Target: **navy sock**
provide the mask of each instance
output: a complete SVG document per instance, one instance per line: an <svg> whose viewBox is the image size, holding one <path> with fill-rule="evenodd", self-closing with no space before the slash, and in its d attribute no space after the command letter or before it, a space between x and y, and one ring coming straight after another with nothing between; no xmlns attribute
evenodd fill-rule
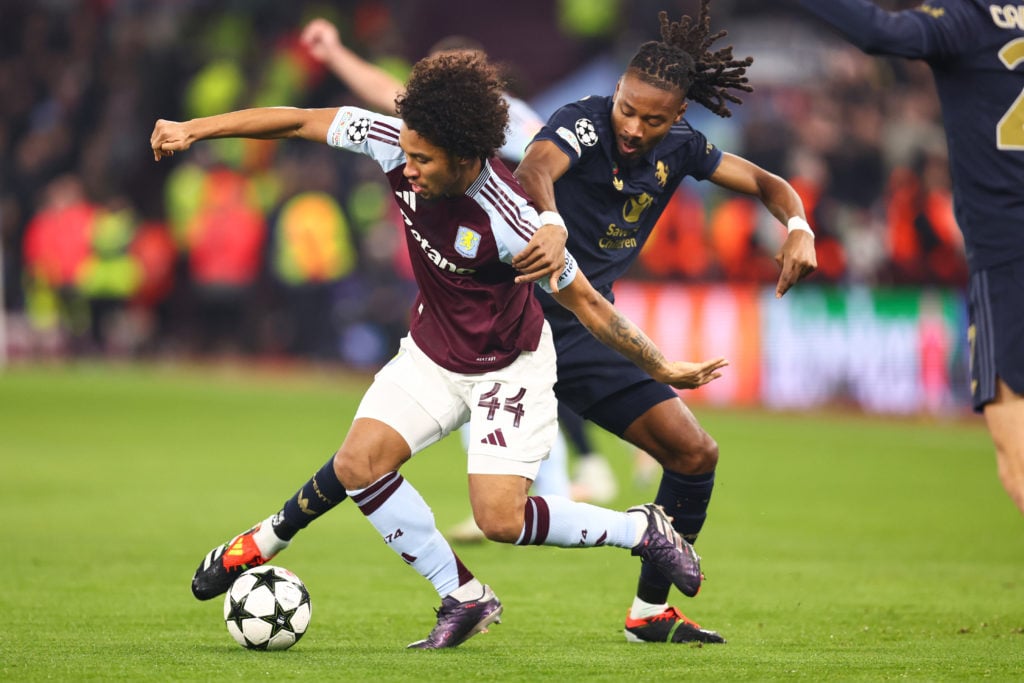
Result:
<svg viewBox="0 0 1024 683"><path fill-rule="evenodd" d="M662 506L667 514L674 519L672 523L675 530L689 542L694 544L706 518L707 510L714 484L714 472L696 475L684 475L664 470L660 486L654 502ZM637 596L644 601L656 604L667 602L668 595L672 584L656 567L644 564L641 569L637 592Z"/></svg>
<svg viewBox="0 0 1024 683"><path fill-rule="evenodd" d="M272 523L275 534L283 540L289 540L321 515L333 508L347 497L344 487L335 474L332 457L290 498L286 501L282 509L275 517Z"/></svg>

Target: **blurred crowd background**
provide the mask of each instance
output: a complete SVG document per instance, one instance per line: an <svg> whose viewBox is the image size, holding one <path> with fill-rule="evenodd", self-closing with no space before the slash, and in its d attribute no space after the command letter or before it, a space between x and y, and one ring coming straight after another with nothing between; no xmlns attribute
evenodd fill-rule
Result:
<svg viewBox="0 0 1024 683"><path fill-rule="evenodd" d="M337 24L346 46L401 77L440 38L456 33L476 39L507 68L513 90L546 118L560 105L590 94L607 94L640 42L658 37L657 11L697 14L698 3L642 0L524 0L504 4L449 0L339 0L332 2L234 0L0 0L0 224L6 347L11 358L225 354L310 358L369 368L386 361L404 330L414 289L395 210L376 165L360 157L305 142L214 141L155 164L147 142L156 118L185 119L253 106L325 107L360 103L298 45L298 35L305 22L322 15ZM727 30L737 56L753 55L752 93L723 120L692 103L686 117L713 142L789 179L802 195L816 233L820 268L810 282L843 286L962 286L966 280L961 241L953 218L945 146L934 88L924 64L868 58L780 2L714 0L711 28ZM687 181L675 198L630 278L641 281L773 283L778 275L773 256L785 232L755 201Z"/></svg>

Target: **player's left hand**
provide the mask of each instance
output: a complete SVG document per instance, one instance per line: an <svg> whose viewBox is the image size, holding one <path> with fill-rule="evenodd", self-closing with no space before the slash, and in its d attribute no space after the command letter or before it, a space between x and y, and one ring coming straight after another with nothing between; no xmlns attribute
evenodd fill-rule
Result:
<svg viewBox="0 0 1024 683"><path fill-rule="evenodd" d="M678 389L695 389L721 377L721 369L729 365L726 359L721 357L713 360L697 362L677 361L669 363L666 372L660 377L655 378Z"/></svg>
<svg viewBox="0 0 1024 683"><path fill-rule="evenodd" d="M776 255L775 259L781 270L776 289L776 298L781 298L794 284L814 271L817 266L813 235L801 230L794 230L789 234Z"/></svg>
<svg viewBox="0 0 1024 683"><path fill-rule="evenodd" d="M557 282L565 267L565 246L567 239L567 231L561 226L548 224L540 227L523 250L513 258L512 264L520 273L515 279L515 283L534 282L548 275L552 291L558 292Z"/></svg>

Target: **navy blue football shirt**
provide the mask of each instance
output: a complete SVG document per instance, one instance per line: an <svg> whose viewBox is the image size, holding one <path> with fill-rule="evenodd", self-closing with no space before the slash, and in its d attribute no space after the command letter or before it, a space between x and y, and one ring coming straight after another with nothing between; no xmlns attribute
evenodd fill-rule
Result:
<svg viewBox="0 0 1024 683"><path fill-rule="evenodd" d="M627 166L617 162L611 118L612 98L592 96L565 106L555 112L534 140L551 140L570 158L570 167L554 184L556 204L568 227L568 249L595 288L607 296L613 282L627 270L638 254L675 190L687 175L702 181L713 174L721 160L722 153L684 120L673 125L669 134L646 156ZM541 295L542 302L550 305L550 299Z"/></svg>
<svg viewBox="0 0 1024 683"><path fill-rule="evenodd" d="M865 0L800 0L801 6L837 28L850 42L870 54L922 59L930 65L937 85L948 143L956 219L964 236L968 263L972 272L1024 258L1024 5L976 0L931 0L912 10L890 13Z"/></svg>

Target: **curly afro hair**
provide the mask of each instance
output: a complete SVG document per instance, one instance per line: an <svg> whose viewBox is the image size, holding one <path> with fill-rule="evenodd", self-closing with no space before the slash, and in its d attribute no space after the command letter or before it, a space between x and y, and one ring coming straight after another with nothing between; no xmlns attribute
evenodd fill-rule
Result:
<svg viewBox="0 0 1024 683"><path fill-rule="evenodd" d="M471 50L453 50L438 53L416 62L405 90L396 100L396 111L408 128L457 158L490 158L505 142L508 119L508 106L504 96L504 82L497 67L489 63L482 52Z"/></svg>

